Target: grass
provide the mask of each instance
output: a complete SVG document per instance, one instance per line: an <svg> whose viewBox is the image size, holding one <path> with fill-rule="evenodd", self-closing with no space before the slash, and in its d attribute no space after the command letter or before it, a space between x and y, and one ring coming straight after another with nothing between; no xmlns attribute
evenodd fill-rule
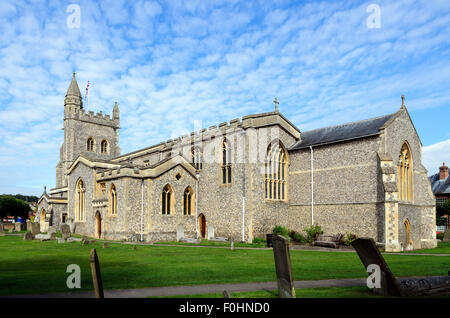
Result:
<svg viewBox="0 0 450 318"><path fill-rule="evenodd" d="M418 250L408 251L402 252L405 253L426 254L450 254L450 242L438 242L438 246L436 248L432 249L424 249Z"/></svg>
<svg viewBox="0 0 450 318"><path fill-rule="evenodd" d="M105 289L115 289L183 285L276 281L273 250L257 249L240 249L234 250L217 248L196 248L181 246L170 247L153 245L139 246L133 251L132 245L111 243L109 248L103 250L101 242L84 246L77 242L59 244L55 241L25 241L19 236L0 237L0 295L29 294L36 294L73 291L66 288L66 280L70 273L66 273L67 265L78 264L81 269L81 290L92 290L92 286L89 256L91 248L96 247L102 271L103 285ZM294 280L303 280L366 277L366 272L356 253L319 252L315 251L298 251L292 250L291 258ZM439 257L416 255L384 255L390 268L396 276L420 276L447 275L450 256Z"/></svg>
<svg viewBox="0 0 450 318"><path fill-rule="evenodd" d="M185 242L169 241L164 241L153 243L159 245L163 244L168 245L176 245L207 246L226 247L230 247L231 243L232 242L223 242L211 241L204 239L202 239L200 243L189 243ZM264 248L267 247L265 242L257 243L250 243L234 242L234 247L260 248Z"/></svg>
<svg viewBox="0 0 450 318"><path fill-rule="evenodd" d="M383 296L377 295L375 294L365 286L354 286L350 287L340 287L318 288L308 288L296 289L296 297L299 298L383 298ZM277 290L259 290L261 291L243 292L234 292L230 293L232 298L275 298L279 295ZM157 298L223 298L222 293L205 293L207 294L180 295L169 297L154 297Z"/></svg>

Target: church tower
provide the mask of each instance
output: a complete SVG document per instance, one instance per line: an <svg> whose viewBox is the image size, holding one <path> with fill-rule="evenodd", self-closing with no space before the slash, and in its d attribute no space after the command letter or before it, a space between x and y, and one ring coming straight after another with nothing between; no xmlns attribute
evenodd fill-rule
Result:
<svg viewBox="0 0 450 318"><path fill-rule="evenodd" d="M60 161L56 168L56 188L66 187L68 183L66 171L80 155L92 161L100 160L102 161L109 160L120 155L119 140L119 131L120 125L119 108L116 102L113 108L112 119L110 115L104 115L101 111L96 114L92 111L86 112L83 106L83 101L74 71L74 73L64 100L64 141L60 151Z"/></svg>

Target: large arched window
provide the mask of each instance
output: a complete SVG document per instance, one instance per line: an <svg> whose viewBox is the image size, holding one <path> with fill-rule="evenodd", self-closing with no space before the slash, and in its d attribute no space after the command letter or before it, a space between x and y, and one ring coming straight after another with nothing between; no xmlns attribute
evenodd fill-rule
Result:
<svg viewBox="0 0 450 318"><path fill-rule="evenodd" d="M399 200L412 200L413 195L413 191L412 187L413 183L412 181L413 175L412 173L413 169L413 165L411 153L410 149L407 143L405 142L402 147L400 153L398 163L398 186Z"/></svg>
<svg viewBox="0 0 450 318"><path fill-rule="evenodd" d="M222 144L222 163L221 167L222 175L222 184L231 184L231 148L227 140L224 137Z"/></svg>
<svg viewBox="0 0 450 318"><path fill-rule="evenodd" d="M114 184L111 184L110 193L110 211L111 215L117 215L117 194L116 189Z"/></svg>
<svg viewBox="0 0 450 318"><path fill-rule="evenodd" d="M270 145L268 149L265 165L265 198L271 200L277 200L281 201L286 200L287 196L287 188L286 183L288 171L287 170L287 155L285 150L283 146L279 142L275 142Z"/></svg>
<svg viewBox="0 0 450 318"><path fill-rule="evenodd" d="M192 163L196 170L201 170L202 168L202 152L200 148L198 147L193 147L191 151L191 155Z"/></svg>
<svg viewBox="0 0 450 318"><path fill-rule="evenodd" d="M194 194L194 193L191 187L187 187L184 192L183 205L183 214L186 215L192 215L193 206Z"/></svg>
<svg viewBox="0 0 450 318"><path fill-rule="evenodd" d="M173 191L170 185L166 185L163 189L162 194L162 198L161 196L162 202L161 206L162 208L162 214L165 215L169 215L173 212L174 200L173 196Z"/></svg>
<svg viewBox="0 0 450 318"><path fill-rule="evenodd" d="M108 153L108 144L107 140L102 140L101 145L101 153Z"/></svg>
<svg viewBox="0 0 450 318"><path fill-rule="evenodd" d="M87 151L92 152L94 151L94 139L91 137L89 137L87 141Z"/></svg>
<svg viewBox="0 0 450 318"><path fill-rule="evenodd" d="M85 219L85 194L86 188L84 183L82 179L80 179L77 184L76 189L76 220L81 221Z"/></svg>

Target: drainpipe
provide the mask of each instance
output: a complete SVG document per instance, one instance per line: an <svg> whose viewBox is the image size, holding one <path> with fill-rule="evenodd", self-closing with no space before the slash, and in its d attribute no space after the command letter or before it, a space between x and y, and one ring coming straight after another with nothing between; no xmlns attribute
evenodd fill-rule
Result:
<svg viewBox="0 0 450 318"><path fill-rule="evenodd" d="M140 233L141 231L140 237L140 241L143 241L143 220L144 202L144 179L142 179L141 186L141 228Z"/></svg>
<svg viewBox="0 0 450 318"><path fill-rule="evenodd" d="M198 190L200 175L198 172L196 175L197 180L196 181L195 201L195 210L196 216L195 220L196 226L196 240L199 236L198 221Z"/></svg>
<svg viewBox="0 0 450 318"><path fill-rule="evenodd" d="M246 196L245 189L246 175L246 171L245 166L246 168L245 157L245 130L244 130L241 135L243 138L243 177L242 196L242 242L245 242L245 210Z"/></svg>
<svg viewBox="0 0 450 318"><path fill-rule="evenodd" d="M310 167L311 171L311 211L312 220L311 222L313 226L314 224L314 172L313 174L314 168L314 162L313 164L314 159L313 154L313 150L312 146L310 146L311 158L311 163L310 161L311 169Z"/></svg>

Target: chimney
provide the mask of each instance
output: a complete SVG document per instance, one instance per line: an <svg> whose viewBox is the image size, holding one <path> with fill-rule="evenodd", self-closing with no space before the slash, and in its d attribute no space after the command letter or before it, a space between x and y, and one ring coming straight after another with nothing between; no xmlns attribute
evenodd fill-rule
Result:
<svg viewBox="0 0 450 318"><path fill-rule="evenodd" d="M447 178L448 176L448 166L445 165L445 161L442 166L439 168L439 172L440 180L443 180Z"/></svg>

